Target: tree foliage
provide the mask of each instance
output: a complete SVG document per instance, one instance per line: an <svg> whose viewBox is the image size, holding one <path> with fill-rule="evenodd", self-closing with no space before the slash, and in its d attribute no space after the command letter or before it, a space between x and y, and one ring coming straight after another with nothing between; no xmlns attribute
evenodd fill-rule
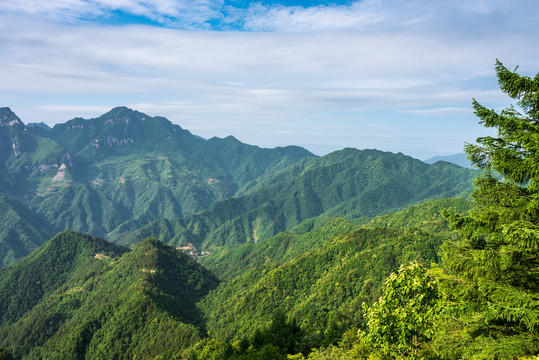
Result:
<svg viewBox="0 0 539 360"><path fill-rule="evenodd" d="M134 231L119 233L115 231L111 235L115 242L129 246L150 235L171 244L193 243L197 247L221 246L263 241L281 232L292 228L307 219L322 215L334 217L357 218L363 216L376 216L399 210L425 200L457 196L468 196L477 172L444 162L429 165L405 155L372 150L343 149L319 158L307 158L278 172L259 178L257 183L240 196L218 202L202 212L172 220L163 219L155 221Z"/></svg>
<svg viewBox="0 0 539 360"><path fill-rule="evenodd" d="M9 265L37 248L56 233L68 229L103 237L111 233L133 230L155 220L163 218L170 219L202 211L214 203L232 197L239 188L252 181L287 167L306 157L314 157L309 151L296 146L268 149L242 143L233 138L204 140L163 118L150 116L120 106L96 119L74 119L48 130L38 127L28 127L8 108L0 108L0 225L0 267Z"/></svg>
<svg viewBox="0 0 539 360"><path fill-rule="evenodd" d="M446 312L449 319L446 330L440 338L440 348L451 349L449 353L445 352L444 357L511 358L539 352L539 80L539 74L533 78L519 74L506 68L501 62L497 61L496 68L500 89L510 97L517 100L517 105L499 112L486 108L474 100L473 106L481 124L496 131L498 135L477 138L477 144L466 144L466 152L474 165L484 170L484 174L477 179L472 196L477 206L467 217L446 212L445 216L460 233L463 240L447 243L444 248L444 266L452 276L445 283L450 304Z"/></svg>
<svg viewBox="0 0 539 360"><path fill-rule="evenodd" d="M157 240L149 238L140 243L135 250L129 252L103 240L65 231L54 238L31 255L15 265L0 271L0 313L5 321L0 322L0 345L19 358L36 359L84 358L89 359L145 359L161 356L166 359L201 340L203 329L202 319L194 304L218 284L217 279L194 260Z"/></svg>
<svg viewBox="0 0 539 360"><path fill-rule="evenodd" d="M368 328L366 335L366 342L381 350L382 355L393 358L416 359L420 358L426 344L434 334L433 325L440 307L440 296L435 278L429 274L426 268L415 261L408 266L401 266L398 273L393 273L386 279L382 297L370 307L363 305Z"/></svg>

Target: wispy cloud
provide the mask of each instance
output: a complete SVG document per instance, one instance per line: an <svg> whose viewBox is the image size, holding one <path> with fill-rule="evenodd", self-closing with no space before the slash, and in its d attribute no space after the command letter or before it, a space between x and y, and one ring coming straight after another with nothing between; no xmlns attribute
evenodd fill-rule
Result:
<svg viewBox="0 0 539 360"><path fill-rule="evenodd" d="M407 28L422 30L429 27L431 31L445 31L449 25L454 32L465 31L477 26L487 26L490 21L493 29L499 29L508 24L522 27L535 26L534 12L521 11L530 7L537 8L528 0L514 0L510 2L502 0L447 0L439 3L427 0L363 0L353 1L344 5L288 6L270 2L253 2L246 8L237 8L235 1L219 0L57 0L53 1L31 0L1 0L0 5L0 12L26 14L55 21L69 23L98 20L105 21L112 18L130 15L141 17L166 27L189 29L230 29L252 31L333 31L347 29L352 29L375 32Z"/></svg>
<svg viewBox="0 0 539 360"><path fill-rule="evenodd" d="M220 0L58 0L52 1L30 0L3 0L0 4L0 11L29 14L63 22L91 21L99 18L106 19L116 15L115 11L143 17L166 26L189 28L194 26L198 27L213 19L217 19L222 16L220 11L224 2Z"/></svg>
<svg viewBox="0 0 539 360"><path fill-rule="evenodd" d="M231 16L226 20L242 23L242 28L246 30L263 31L318 31L357 28L369 29L384 23L389 18L386 10L381 6L380 1L372 0L367 0L360 2L354 2L349 5L337 5L329 6L325 5L309 7L276 5L267 5L260 3L253 4L247 10Z"/></svg>
<svg viewBox="0 0 539 360"><path fill-rule="evenodd" d="M400 110L401 113L405 113L410 114L424 116L452 116L457 115L470 114L474 111L469 107L445 107L444 108L418 109Z"/></svg>
<svg viewBox="0 0 539 360"><path fill-rule="evenodd" d="M4 85L0 91L0 106L10 106L26 121L64 121L71 116L95 117L111 106L128 105L153 115L162 115L206 137L233 134L242 140L264 146L302 144L320 153L346 146L402 150L419 146L418 133L427 139L422 147L447 153L450 146L460 152L462 141L473 141L482 131L468 110L472 97L493 107L508 101L497 89L493 68L496 57L532 75L539 70L539 29L535 16L539 5L523 0L514 0L509 12L507 2L495 0L474 1L454 0L435 2L424 0L369 0L336 6L295 7L255 4L245 9L231 8L227 2L212 1L66 0L61 1L3 0L0 4L0 79ZM110 16L116 10L145 16L167 26L105 26L102 22L92 23L88 18ZM204 30L209 26L239 28L245 31L186 31L194 26ZM452 114L452 127L443 128L443 115Z"/></svg>

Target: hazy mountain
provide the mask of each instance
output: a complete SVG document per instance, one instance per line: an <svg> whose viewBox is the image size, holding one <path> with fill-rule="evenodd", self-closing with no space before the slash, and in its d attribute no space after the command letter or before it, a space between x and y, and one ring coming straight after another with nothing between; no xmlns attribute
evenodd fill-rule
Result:
<svg viewBox="0 0 539 360"><path fill-rule="evenodd" d="M50 126L42 122L38 123L28 123L25 125L29 128L37 127L48 131L52 129Z"/></svg>
<svg viewBox="0 0 539 360"><path fill-rule="evenodd" d="M471 164L469 160L467 158L465 153L458 153L458 154L443 156L436 156L429 159L425 160L425 163L429 164L433 164L439 161L443 161L451 163L458 165L462 167L473 169L474 168Z"/></svg>

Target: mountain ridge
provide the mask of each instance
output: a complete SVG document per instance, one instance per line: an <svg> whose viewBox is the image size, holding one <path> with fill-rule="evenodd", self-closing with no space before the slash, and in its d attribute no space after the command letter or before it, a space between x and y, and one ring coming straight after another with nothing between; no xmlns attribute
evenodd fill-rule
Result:
<svg viewBox="0 0 539 360"><path fill-rule="evenodd" d="M37 126L26 127L9 108L2 108L0 114L10 126L0 126L0 193L17 198L18 204L48 221L45 233L49 236L60 231L70 229L104 237L120 225L132 229L161 218L172 218L198 212L221 200L228 198L246 183L264 174L277 171L305 157L315 156L306 150L298 147L265 149L235 141L214 139L210 142L194 135L162 117L152 117L126 107L117 107L98 117L91 119L75 118L47 130ZM21 245L25 243L42 244L47 238L41 235L30 240L30 233L36 234L31 223L26 225L29 231L21 231L19 238L0 234L0 263L6 265L36 247ZM14 247L25 251L14 252Z"/></svg>
<svg viewBox="0 0 539 360"><path fill-rule="evenodd" d="M9 303L8 311L1 311L11 317L3 320L0 330L0 344L10 349L16 356L28 359L57 358L72 358L74 354L78 358L146 358L174 353L200 340L204 328L200 314L196 311L195 303L217 285L218 281L214 276L186 255L154 239L145 239L132 252L98 238L71 232L64 232L54 237L33 253L14 265L0 271L0 307L4 310Z"/></svg>
<svg viewBox="0 0 539 360"><path fill-rule="evenodd" d="M442 156L436 156L428 159L423 162L430 164L433 164L439 161L443 161L455 164L460 166L463 167L472 169L475 168L471 163L467 157L465 153L457 153L457 154Z"/></svg>
<svg viewBox="0 0 539 360"><path fill-rule="evenodd" d="M248 189L243 195L218 202L199 213L176 219L160 219L132 232L111 234L113 241L128 246L148 236L156 237L167 243L177 245L191 244L206 249L213 245L220 246L227 244L259 241L291 228L304 220L324 214L332 217L341 216L351 218L380 215L389 211L394 211L427 199L457 196L467 196L471 191L476 172L446 163L429 165L407 156L374 150L344 149L319 158L305 159L266 178Z"/></svg>

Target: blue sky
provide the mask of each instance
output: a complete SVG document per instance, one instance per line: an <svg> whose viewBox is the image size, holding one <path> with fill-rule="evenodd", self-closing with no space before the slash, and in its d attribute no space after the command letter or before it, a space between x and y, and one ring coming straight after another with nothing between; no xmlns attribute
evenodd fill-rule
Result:
<svg viewBox="0 0 539 360"><path fill-rule="evenodd" d="M445 0L275 1L175 0L0 0L0 106L9 106L26 122L44 122L50 125L78 116L89 118L98 116L115 106L125 105L153 116L163 116L196 134L205 137L233 135L242 141L264 147L299 145L321 155L344 147L373 148L408 154L422 159L462 151L463 144L486 134L487 130L479 125L471 109L472 97L492 108L501 109L512 103L498 89L494 68L496 57L510 68L520 65L519 71L533 77L539 70L539 2L532 0Z"/></svg>

